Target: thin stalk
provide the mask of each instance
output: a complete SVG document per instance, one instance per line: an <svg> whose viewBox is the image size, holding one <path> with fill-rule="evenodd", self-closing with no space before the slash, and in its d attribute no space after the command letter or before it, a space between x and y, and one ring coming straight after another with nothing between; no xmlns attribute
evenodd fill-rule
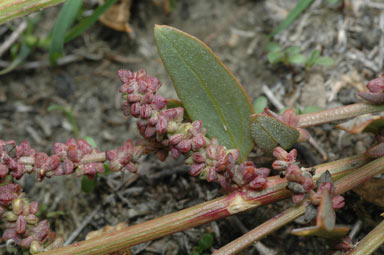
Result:
<svg viewBox="0 0 384 255"><path fill-rule="evenodd" d="M236 254L247 247L274 231L282 227L303 214L304 214L306 206L306 202L304 202L299 205L295 206L288 209L258 226L249 232L245 234L224 246L214 252L214 255L229 255ZM377 174L384 171L384 156L371 162L353 171L349 171L349 173L340 178L336 183L335 193L339 194L343 193L360 185ZM378 226L370 233L380 231L375 229L380 229L381 233L380 237L376 237L373 233L363 246L368 246L360 248L362 252L354 254L355 255L372 254L364 251L369 251L373 252L384 240L384 224L383 222ZM379 242L378 246L375 242ZM380 239L380 242L376 241Z"/></svg>
<svg viewBox="0 0 384 255"><path fill-rule="evenodd" d="M306 207L306 203L302 203L288 209L276 216L263 223L252 230L231 242L221 248L213 253L215 255L224 255L237 254L242 250L249 246L253 243L263 238L272 232L277 230L283 226L289 223L303 214L304 214Z"/></svg>
<svg viewBox="0 0 384 255"><path fill-rule="evenodd" d="M378 225L367 235L360 241L355 249L354 249L349 253L346 254L350 255L362 255L371 254L379 247L383 244L384 240L384 221L383 221Z"/></svg>
<svg viewBox="0 0 384 255"><path fill-rule="evenodd" d="M31 13L36 11L40 11L41 9L53 6L65 1L66 0L10 0L0 0L0 25L8 21Z"/></svg>
<svg viewBox="0 0 384 255"><path fill-rule="evenodd" d="M359 116L363 114L379 112L384 110L384 105L374 105L367 103L357 103L349 105L346 106L338 107L316 112L305 114L298 115L299 117L299 122L298 126L303 128L316 125L327 123L333 121L341 120L345 119Z"/></svg>
<svg viewBox="0 0 384 255"><path fill-rule="evenodd" d="M246 192L235 192L208 202L146 222L132 226L117 232L101 236L101 237L73 244L69 246L43 253L41 255L55 254L59 255L70 254L104 254L144 242L162 237L166 235L193 227L247 210L265 204L289 197L291 193L286 188L286 180L277 176L269 177L265 189L260 191ZM327 170L340 176L343 172L347 171L351 168L359 167L368 160L365 156L361 155L343 159L333 162L315 166L316 172L323 172Z"/></svg>

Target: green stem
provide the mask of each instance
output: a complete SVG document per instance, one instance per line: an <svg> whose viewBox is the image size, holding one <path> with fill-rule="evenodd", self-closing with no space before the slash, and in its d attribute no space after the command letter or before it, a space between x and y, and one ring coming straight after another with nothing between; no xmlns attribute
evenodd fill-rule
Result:
<svg viewBox="0 0 384 255"><path fill-rule="evenodd" d="M384 105L374 105L366 103L357 103L355 104L333 108L317 112L299 115L299 122L298 126L303 128L316 125L322 124L333 121L341 120L345 119L359 116L363 114L379 112L384 110Z"/></svg>
<svg viewBox="0 0 384 255"><path fill-rule="evenodd" d="M349 253L346 254L350 255L362 255L371 254L379 247L383 244L384 240L384 221L383 221L378 225L367 235L359 242L356 248Z"/></svg>
<svg viewBox="0 0 384 255"><path fill-rule="evenodd" d="M193 227L250 209L255 208L261 205L277 201L289 197L291 193L286 188L286 180L276 176L269 177L265 189L260 191L246 192L247 191L235 192L230 194L205 203L146 222L126 228L126 229L97 238L73 244L69 246L43 253L44 255L53 254L59 255L70 254L104 254L144 242L162 237L166 235ZM333 162L315 166L316 174L327 170L339 176L344 172L352 168L359 167L368 160L365 156L361 155L343 159Z"/></svg>
<svg viewBox="0 0 384 255"><path fill-rule="evenodd" d="M27 15L33 12L41 10L41 9L53 6L65 1L66 0L0 0L0 25L8 21L22 16Z"/></svg>

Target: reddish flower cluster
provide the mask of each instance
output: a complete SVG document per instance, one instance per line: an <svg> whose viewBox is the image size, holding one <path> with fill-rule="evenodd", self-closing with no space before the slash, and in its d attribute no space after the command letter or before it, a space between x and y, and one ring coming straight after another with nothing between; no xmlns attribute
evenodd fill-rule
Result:
<svg viewBox="0 0 384 255"><path fill-rule="evenodd" d="M146 146L146 150L151 147L158 157L163 160L165 159L169 150L172 157L177 158L180 154L188 156L186 163L192 165L190 172L193 176L200 175L200 177L209 181L216 181L220 183L225 190L230 190L248 185L249 188L259 189L267 182L266 178L269 173L269 169L257 169L252 162L246 162L240 165L236 164L238 157L238 150L227 149L218 143L216 139L209 139L205 136L206 131L202 126L202 121L195 121L191 123L183 123L184 109L181 107L166 109L167 101L166 99L155 94L161 85L160 81L147 75L144 70L133 73L126 70L119 70L118 73L119 78L123 84L120 88L120 91L126 100L123 106L123 110L126 115L131 115L140 119L137 123L138 128L142 136L153 143Z"/></svg>
<svg viewBox="0 0 384 255"><path fill-rule="evenodd" d="M71 175L76 169L76 173L80 175L86 175L91 178L98 172L104 172L104 167L102 163L98 162L83 162L82 160L84 156L99 152L97 150L92 148L85 140L79 138L77 142L72 137L65 143L55 143L53 149L53 155L49 156L43 152L36 153L34 149L31 148L28 142L24 142L17 146L14 140L3 142L5 141L0 140L0 178L2 179L9 173L18 180L26 173L30 173L35 172L39 180L41 180L45 177L49 177L55 175ZM32 159L32 162L24 162L25 157L26 158Z"/></svg>
<svg viewBox="0 0 384 255"><path fill-rule="evenodd" d="M25 198L23 193L21 193L21 187L17 184L6 184L0 187L0 215L4 220L6 229L3 233L2 238L3 241L12 240L16 244L24 248L29 248L32 254L45 250L57 248L62 246L63 241L60 237L55 239L56 234L50 230L48 221L44 220L39 222L38 218L35 216L38 211L38 202L29 202L27 198Z"/></svg>
<svg viewBox="0 0 384 255"><path fill-rule="evenodd" d="M137 169L136 163L139 158L139 157L143 155L144 147L139 145L135 146L131 140L127 140L120 148L112 150L106 151L105 156L106 154L106 159L110 161L110 170L114 172L119 171L125 170L125 169L130 171L134 173L138 170Z"/></svg>
<svg viewBox="0 0 384 255"><path fill-rule="evenodd" d="M334 186L331 179L330 174L326 172L322 176L323 180L319 180L316 186L313 180L312 175L309 171L301 169L299 167L296 163L297 151L294 149L289 152L289 153L280 147L276 147L273 152L274 157L278 160L274 161L272 165L274 169L279 170L284 170L284 174L288 182L287 188L293 192L292 200L296 203L300 203L308 192L310 200L313 205L319 205L324 188L328 191L332 199L334 209L342 208L344 205L344 198L335 194L334 191ZM314 190L317 185L317 191Z"/></svg>
<svg viewBox="0 0 384 255"><path fill-rule="evenodd" d="M358 95L364 99L374 104L383 104L384 102L384 72L381 76L368 82L367 85L368 92L359 92Z"/></svg>
<svg viewBox="0 0 384 255"><path fill-rule="evenodd" d="M280 170L284 170L284 173L287 180L288 181L287 188L293 192L292 200L296 203L300 203L304 198L306 193L314 188L314 184L311 173L305 170L300 169L300 168L296 163L297 151L294 149L287 153L284 149L280 147L276 147L273 152L274 157L278 160L274 161L272 165L274 169Z"/></svg>
<svg viewBox="0 0 384 255"><path fill-rule="evenodd" d="M322 195L324 190L328 191L332 199L332 206L334 209L338 209L342 208L345 204L344 199L344 197L335 194L334 189L335 191L334 185L332 181L331 176L329 172L326 172L323 174L328 175L327 180L323 181L319 181L317 184L317 189L316 191L312 190L309 192L309 196L310 200L313 205L319 205L321 200Z"/></svg>

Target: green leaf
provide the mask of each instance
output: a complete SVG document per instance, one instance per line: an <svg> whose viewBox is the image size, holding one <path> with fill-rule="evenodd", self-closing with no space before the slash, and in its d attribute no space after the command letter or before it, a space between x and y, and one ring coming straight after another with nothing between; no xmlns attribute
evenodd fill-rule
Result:
<svg viewBox="0 0 384 255"><path fill-rule="evenodd" d="M253 112L253 108L248 96L243 88L232 74L208 47L202 42L196 38L172 27L155 25L155 39L159 52L161 58L171 78L176 91L186 110L189 116L193 120L202 120L203 126L207 129L209 137L216 137L222 144L228 148L240 150L240 161L244 161L254 145L251 137L249 128L250 116Z"/></svg>
<svg viewBox="0 0 384 255"><path fill-rule="evenodd" d="M17 56L12 61L9 66L2 70L0 70L0 75L3 75L10 72L20 65L29 55L31 52L31 47L30 47L25 43L23 42L21 46L20 50Z"/></svg>
<svg viewBox="0 0 384 255"><path fill-rule="evenodd" d="M299 137L299 133L296 129L291 127L280 121L272 117L259 114L255 114L251 116L251 133L254 140L257 146L264 151L268 153L271 153L275 147L280 146L287 150L291 148L297 141Z"/></svg>
<svg viewBox="0 0 384 255"><path fill-rule="evenodd" d="M97 184L97 175L92 179L91 179L87 176L83 176L82 179L81 184L81 188L83 192L89 193L93 192Z"/></svg>
<svg viewBox="0 0 384 255"><path fill-rule="evenodd" d="M265 107L267 107L268 103L268 101L266 97L262 96L261 96L257 98L256 98L253 103L255 113L260 113L264 112Z"/></svg>
<svg viewBox="0 0 384 255"><path fill-rule="evenodd" d="M276 35L289 26L302 12L312 4L313 0L299 0L295 7L290 12L288 15L284 20L279 26L278 28L274 30L270 36L271 37L275 36Z"/></svg>
<svg viewBox="0 0 384 255"><path fill-rule="evenodd" d="M292 46L288 47L285 51L288 55L298 55L300 53L301 49L299 46Z"/></svg>
<svg viewBox="0 0 384 255"><path fill-rule="evenodd" d="M304 107L304 109L299 113L301 114L305 114L315 112L321 111L322 109L321 107L317 106L306 106L308 107Z"/></svg>
<svg viewBox="0 0 384 255"><path fill-rule="evenodd" d="M98 20L99 16L100 16L114 4L118 1L116 0L106 0L104 4L100 6L89 16L81 21L65 35L65 42L71 41L75 38L80 35L89 28Z"/></svg>
<svg viewBox="0 0 384 255"><path fill-rule="evenodd" d="M93 149L97 148L96 142L95 141L92 137L88 136L87 136L83 138Z"/></svg>
<svg viewBox="0 0 384 255"><path fill-rule="evenodd" d="M268 59L271 64L275 64L281 62L284 58L284 53L280 51L276 51L278 52L269 52L268 55Z"/></svg>
<svg viewBox="0 0 384 255"><path fill-rule="evenodd" d="M276 52L281 51L281 48L279 44L275 42L270 42L269 44L268 42L267 48L268 52Z"/></svg>
<svg viewBox="0 0 384 255"><path fill-rule="evenodd" d="M51 44L50 49L50 59L51 63L56 63L57 59L61 57L63 54L64 43L65 35L67 31L75 20L77 14L80 9L82 4L82 0L67 0L64 4L61 10L53 28Z"/></svg>
<svg viewBox="0 0 384 255"><path fill-rule="evenodd" d="M320 57L319 57L315 60L315 64L325 66L330 66L334 64L334 59L330 57L324 56Z"/></svg>
<svg viewBox="0 0 384 255"><path fill-rule="evenodd" d="M318 50L314 50L311 55L306 64L307 68L311 68L315 63L316 59L320 56L320 51Z"/></svg>
<svg viewBox="0 0 384 255"><path fill-rule="evenodd" d="M292 64L304 64L306 61L306 57L303 55L299 54L297 55L292 55L288 57L288 62Z"/></svg>
<svg viewBox="0 0 384 255"><path fill-rule="evenodd" d="M199 241L198 246L202 252L203 251L209 249L212 247L214 240L214 234L212 233L207 233L203 235L203 236Z"/></svg>

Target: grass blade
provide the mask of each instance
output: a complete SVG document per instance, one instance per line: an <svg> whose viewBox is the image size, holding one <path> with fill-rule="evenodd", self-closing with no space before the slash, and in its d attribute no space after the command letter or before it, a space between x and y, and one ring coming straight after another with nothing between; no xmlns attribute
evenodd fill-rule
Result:
<svg viewBox="0 0 384 255"><path fill-rule="evenodd" d="M63 6L60 12L53 29L50 50L50 59L51 63L56 63L57 59L61 57L63 53L64 43L65 36L67 31L70 27L74 21L79 10L82 4L82 0L68 0Z"/></svg>
<svg viewBox="0 0 384 255"><path fill-rule="evenodd" d="M67 33L64 41L67 42L72 40L78 36L80 35L94 24L98 19L100 15L101 15L107 10L114 4L118 1L116 0L107 0L104 4L100 6L88 17L84 19Z"/></svg>
<svg viewBox="0 0 384 255"><path fill-rule="evenodd" d="M278 28L273 31L270 35L270 37L273 37L289 26L306 8L308 8L313 1L314 0L299 0L295 7L290 12L286 18L284 20L279 26Z"/></svg>

